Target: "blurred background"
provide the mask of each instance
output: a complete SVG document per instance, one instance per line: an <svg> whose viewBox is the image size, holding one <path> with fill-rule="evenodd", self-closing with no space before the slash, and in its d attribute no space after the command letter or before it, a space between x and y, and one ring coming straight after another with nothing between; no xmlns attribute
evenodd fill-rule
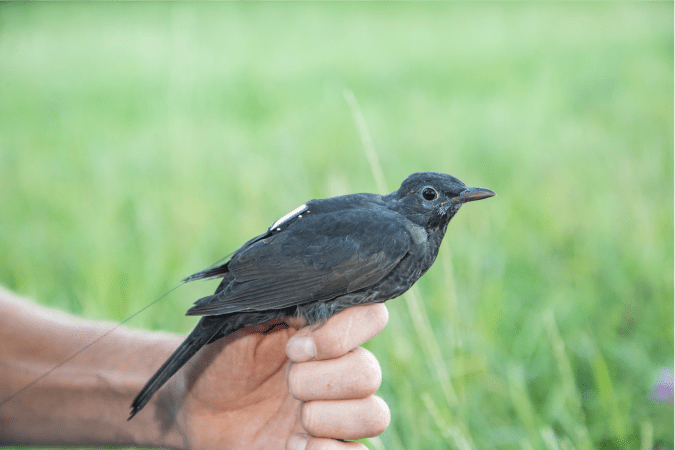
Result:
<svg viewBox="0 0 675 450"><path fill-rule="evenodd" d="M408 296L388 302L391 319L386 329L367 344L382 364L384 379L379 393L392 409L392 424L382 436L365 442L371 449L673 449L673 3L361 4L0 4L0 284L40 303L89 318L121 321L171 288L183 278L220 259L307 199L378 190L346 93L352 92L369 130L389 192L413 171L449 172L469 185L493 189L499 196L464 207L450 225L437 262ZM187 333L196 321L182 315L195 299L214 290L217 281L187 284L130 322L130 326Z"/></svg>

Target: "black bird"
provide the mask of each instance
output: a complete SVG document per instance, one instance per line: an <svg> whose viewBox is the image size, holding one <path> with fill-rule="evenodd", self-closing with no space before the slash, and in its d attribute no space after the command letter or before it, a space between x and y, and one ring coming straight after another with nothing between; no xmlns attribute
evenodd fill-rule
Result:
<svg viewBox="0 0 675 450"><path fill-rule="evenodd" d="M245 327L291 316L305 317L308 325L324 321L349 306L382 302L399 296L409 289L433 264L449 222L464 203L493 196L494 192L482 188L468 187L455 177L440 173L426 172L413 174L404 181L399 189L385 196L363 193L309 201L277 221L264 233L247 242L225 263L194 274L184 280L223 278L214 294L200 299L187 311L187 315L203 316L195 328L178 348L151 378L133 401L130 419L145 406L155 392L179 370L200 348Z"/></svg>

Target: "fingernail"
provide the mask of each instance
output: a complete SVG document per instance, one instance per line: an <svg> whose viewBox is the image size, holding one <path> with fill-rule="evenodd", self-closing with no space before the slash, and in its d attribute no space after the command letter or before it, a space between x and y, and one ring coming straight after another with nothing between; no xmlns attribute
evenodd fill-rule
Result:
<svg viewBox="0 0 675 450"><path fill-rule="evenodd" d="M295 434L290 437L288 442L289 446L288 445L289 450L305 450L307 445L308 437Z"/></svg>
<svg viewBox="0 0 675 450"><path fill-rule="evenodd" d="M287 350L287 355L292 361L299 362L304 362L313 359L317 356L317 350L313 339L309 337L303 337L296 339L291 339L290 344Z"/></svg>

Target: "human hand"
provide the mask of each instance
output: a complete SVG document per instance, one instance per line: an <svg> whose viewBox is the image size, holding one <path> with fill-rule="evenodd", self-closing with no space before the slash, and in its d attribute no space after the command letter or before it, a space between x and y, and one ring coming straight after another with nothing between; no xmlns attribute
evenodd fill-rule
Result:
<svg viewBox="0 0 675 450"><path fill-rule="evenodd" d="M361 443L338 441L377 436L389 425L390 414L386 403L374 394L381 382L381 370L375 357L359 345L378 334L388 322L388 312L383 303L349 308L330 318L323 326L301 328L297 318L287 318L286 322L265 333L270 324L247 328L203 348L174 379L170 389L158 401L171 409L176 408L174 423L185 439L187 448L194 449L230 448L307 450L330 449L366 449Z"/></svg>

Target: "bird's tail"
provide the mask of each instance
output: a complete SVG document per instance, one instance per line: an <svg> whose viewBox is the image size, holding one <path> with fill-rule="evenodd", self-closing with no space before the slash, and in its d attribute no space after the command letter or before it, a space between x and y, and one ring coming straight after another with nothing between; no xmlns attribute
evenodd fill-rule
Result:
<svg viewBox="0 0 675 450"><path fill-rule="evenodd" d="M150 379L134 399L131 406L132 410L128 419L129 420L148 403L151 398L190 358L196 354L199 349L211 341L218 333L224 325L223 321L207 317L203 317L195 328L168 359L164 363Z"/></svg>

